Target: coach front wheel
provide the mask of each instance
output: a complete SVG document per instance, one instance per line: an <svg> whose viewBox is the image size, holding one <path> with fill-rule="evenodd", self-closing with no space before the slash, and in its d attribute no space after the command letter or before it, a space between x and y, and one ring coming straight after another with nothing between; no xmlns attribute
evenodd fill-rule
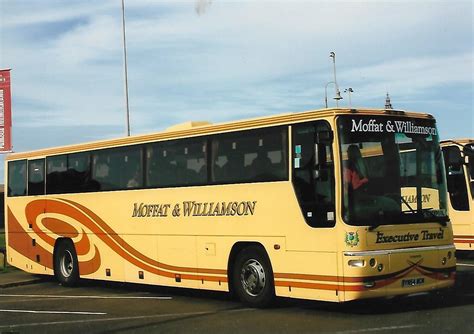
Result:
<svg viewBox="0 0 474 334"><path fill-rule="evenodd" d="M251 246L244 249L238 254L233 271L233 277L234 289L240 300L246 304L253 307L268 307L273 301L275 296L273 274L270 262L264 250L260 247L255 246Z"/></svg>

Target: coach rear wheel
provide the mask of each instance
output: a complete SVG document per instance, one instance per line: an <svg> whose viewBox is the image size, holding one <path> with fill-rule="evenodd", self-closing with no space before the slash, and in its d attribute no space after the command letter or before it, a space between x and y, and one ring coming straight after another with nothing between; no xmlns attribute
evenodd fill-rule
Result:
<svg viewBox="0 0 474 334"><path fill-rule="evenodd" d="M54 272L56 277L61 284L65 286L72 286L78 282L79 276L79 268L78 264L77 255L73 243L69 240L61 240L55 252L54 257Z"/></svg>
<svg viewBox="0 0 474 334"><path fill-rule="evenodd" d="M273 274L269 259L263 250L260 247L252 246L244 249L238 254L233 271L233 277L234 289L242 302L254 307L265 307L270 305L274 299L275 294L274 287Z"/></svg>

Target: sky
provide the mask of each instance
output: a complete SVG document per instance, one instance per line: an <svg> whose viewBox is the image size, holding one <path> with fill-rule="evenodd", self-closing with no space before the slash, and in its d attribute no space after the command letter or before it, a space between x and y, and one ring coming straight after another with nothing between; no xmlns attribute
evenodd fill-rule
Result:
<svg viewBox="0 0 474 334"><path fill-rule="evenodd" d="M330 52L336 52L337 79L343 98L338 105L349 106L349 97L344 89L352 88L351 101L353 107L383 108L388 91L394 108L432 113L436 118L441 139L474 137L473 94L473 1L394 0L352 1L235 1L211 0L179 1L125 0L125 10L131 135L160 131L172 125L192 120L203 120L215 123L282 113L324 108L325 87L333 78L333 65ZM72 0L0 0L0 69L11 68L13 129L13 148L15 152L126 136L126 121L124 85L121 0L86 1ZM328 84L329 106L334 106L334 85ZM3 183L3 156L0 160L0 183Z"/></svg>

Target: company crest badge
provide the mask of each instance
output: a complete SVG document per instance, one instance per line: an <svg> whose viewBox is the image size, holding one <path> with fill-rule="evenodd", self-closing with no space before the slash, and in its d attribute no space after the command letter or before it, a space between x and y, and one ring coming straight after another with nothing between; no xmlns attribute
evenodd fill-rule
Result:
<svg viewBox="0 0 474 334"><path fill-rule="evenodd" d="M345 241L346 245L350 246L351 247L357 246L359 242L359 239L358 232L346 232Z"/></svg>

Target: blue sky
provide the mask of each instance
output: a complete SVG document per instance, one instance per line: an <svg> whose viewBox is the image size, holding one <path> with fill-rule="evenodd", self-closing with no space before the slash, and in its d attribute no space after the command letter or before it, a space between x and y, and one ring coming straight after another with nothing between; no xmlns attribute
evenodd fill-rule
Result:
<svg viewBox="0 0 474 334"><path fill-rule="evenodd" d="M150 133L187 120L205 120L217 122L296 111L324 108L324 86L333 78L330 51L337 53L337 78L341 89L353 87L352 105L356 107L383 107L387 90L395 108L433 113L437 119L441 138L474 137L473 90L473 1L234 1L210 0L187 1L125 0L128 58L129 90L132 134ZM13 100L13 143L15 152L122 136L126 133L125 121L121 24L121 0L86 1L64 0L0 0L0 68L11 68ZM348 96L343 94L342 106L348 106ZM333 87L329 86L329 97L333 96Z"/></svg>

